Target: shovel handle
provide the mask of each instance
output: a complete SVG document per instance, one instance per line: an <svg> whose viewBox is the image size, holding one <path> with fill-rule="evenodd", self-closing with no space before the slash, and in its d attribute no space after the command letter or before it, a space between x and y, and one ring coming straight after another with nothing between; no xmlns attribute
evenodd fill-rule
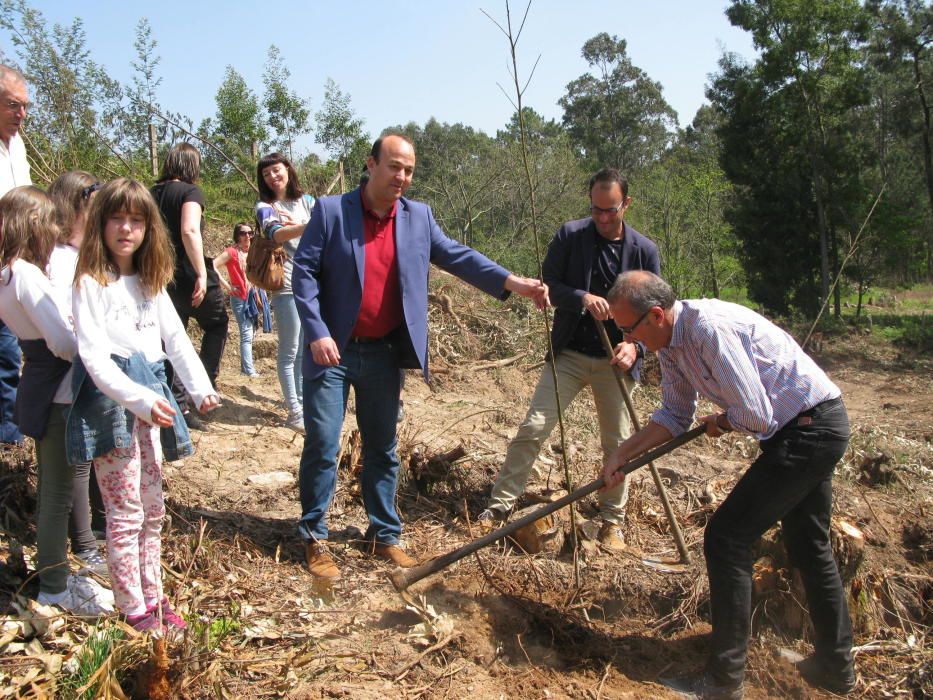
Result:
<svg viewBox="0 0 933 700"><path fill-rule="evenodd" d="M410 568L395 568L388 576L397 591L402 592L412 584L445 568L478 550L511 535L519 529L555 511L596 491L606 485L603 476L577 489L569 494L495 530L454 550L430 560L422 565ZM629 474L705 433L706 427L704 423L692 429L628 462L620 467L618 471Z"/></svg>

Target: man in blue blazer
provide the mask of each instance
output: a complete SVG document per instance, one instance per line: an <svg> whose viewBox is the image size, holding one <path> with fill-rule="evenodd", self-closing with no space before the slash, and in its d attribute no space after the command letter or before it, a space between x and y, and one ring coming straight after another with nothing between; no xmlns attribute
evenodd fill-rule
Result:
<svg viewBox="0 0 933 700"><path fill-rule="evenodd" d="M365 538L372 553L403 567L417 563L398 546L402 526L395 505L397 477L396 432L401 368L420 368L428 380L427 304L429 263L436 265L491 295L504 300L512 292L531 298L540 309L548 304L547 287L537 280L518 277L472 249L448 238L439 228L428 205L404 198L416 167L413 143L400 134L387 134L375 142L367 162L369 181L349 194L319 198L294 258L292 286L307 345L303 358L305 441L300 463L299 484L302 512L298 532L306 542L307 569L316 577L333 580L340 576L338 567L327 550L326 512L334 495L340 435L350 386L355 390L357 420L363 443L362 495L370 522Z"/></svg>
<svg viewBox="0 0 933 700"><path fill-rule="evenodd" d="M606 458L631 434L630 420L613 374L612 364L637 375L637 361L643 349L623 339L623 334L611 321L605 295L619 274L629 270L648 270L658 274L660 266L657 246L623 221L625 212L631 202L627 182L617 170L605 168L590 179L591 217L565 223L552 240L543 264L543 278L556 309L552 331L552 347L555 357L561 408L565 410L582 389L591 386L600 427L601 447ZM485 510L477 518L485 529L502 523L522 495L543 441L548 437L558 419L553 377L549 367L544 367L527 414L510 445ZM622 530L628 493L626 480L612 489L599 492L599 510L603 523L598 536L602 544L613 551L624 548ZM616 355L610 365L595 324L604 323ZM626 375L625 380L630 388L632 380Z"/></svg>

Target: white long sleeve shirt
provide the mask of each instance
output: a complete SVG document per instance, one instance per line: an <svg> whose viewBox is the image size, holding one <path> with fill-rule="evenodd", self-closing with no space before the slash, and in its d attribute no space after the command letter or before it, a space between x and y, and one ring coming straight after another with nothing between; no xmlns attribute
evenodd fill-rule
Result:
<svg viewBox="0 0 933 700"><path fill-rule="evenodd" d="M102 392L146 422L152 424L152 406L161 395L131 380L112 360L111 355L126 358L140 352L148 362L157 362L167 357L196 405L200 407L207 396L216 395L206 372L164 288L153 298L146 298L140 286L138 275L120 276L104 286L85 274L80 280L73 296L73 313L80 357L90 377Z"/></svg>
<svg viewBox="0 0 933 700"><path fill-rule="evenodd" d="M77 352L77 344L71 325L56 299L51 282L39 268L23 260L15 259L10 266L4 266L0 272L0 318L19 339L26 340L43 339L53 354L60 358L71 362ZM53 399L55 403L71 404L71 369L60 384Z"/></svg>

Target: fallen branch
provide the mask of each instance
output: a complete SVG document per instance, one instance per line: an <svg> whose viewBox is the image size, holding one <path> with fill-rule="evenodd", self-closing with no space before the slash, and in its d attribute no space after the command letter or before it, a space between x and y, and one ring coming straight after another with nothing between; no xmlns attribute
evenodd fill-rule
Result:
<svg viewBox="0 0 933 700"><path fill-rule="evenodd" d="M526 355L528 353L523 352L511 357L493 361L480 362L470 366L470 370L474 371L481 370L505 367L514 363L518 360Z"/></svg>
<svg viewBox="0 0 933 700"><path fill-rule="evenodd" d="M454 633L447 636L437 643L433 645L420 654L413 660L403 666L395 672L393 674L395 682L401 681L410 670L422 662L425 657L441 649L451 642L455 638L459 636L459 633Z"/></svg>

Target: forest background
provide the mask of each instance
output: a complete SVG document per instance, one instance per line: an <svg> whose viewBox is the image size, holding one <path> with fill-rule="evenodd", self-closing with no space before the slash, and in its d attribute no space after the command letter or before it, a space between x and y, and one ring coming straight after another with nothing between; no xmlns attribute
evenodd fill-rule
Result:
<svg viewBox="0 0 933 700"><path fill-rule="evenodd" d="M531 185L522 166L519 112L492 136L465 123L411 122L394 126L414 139L418 154L417 174L409 195L429 202L447 234L479 249L520 274L536 275L530 189L534 188L538 232L544 246L562 221L583 217L587 209L586 178L600 166L622 169L637 200L627 220L660 244L663 272L681 297L714 296L747 303L771 314L815 318L826 301L824 324L839 323L846 308L849 322L863 320L863 303L886 301L876 290L929 285L933 276L933 156L930 85L933 8L921 0L733 0L725 10L729 22L750 35L757 55L752 60L724 51L705 88L708 101L682 129L661 85L629 58L626 38L599 32L580 47L589 70L570 82L559 101L561 119L548 119L527 105L522 114L531 164ZM293 88L292 71L275 43L268 46L261 85L252 85L230 64L215 91L216 112L199 122L163 107L157 98L162 80L158 39L145 17L136 26L132 78L121 83L96 61L80 17L67 24L53 23L24 0L0 2L0 25L10 39L0 58L24 70L33 100L24 133L35 182L45 185L66 169L85 169L105 179L126 174L150 183L166 150L179 139L194 142L203 154L202 178L211 230L225 237L233 222L250 217L255 197L255 163L260 154L280 149L294 159L306 190L316 195L354 186L374 136L337 82L328 77L321 103L313 105ZM930 350L932 333L923 308L917 317L897 316L895 335L904 342ZM324 158L299 146L309 134L327 150ZM529 47L526 62L530 78L537 47ZM513 21L523 16L525 4L512 8Z"/></svg>

